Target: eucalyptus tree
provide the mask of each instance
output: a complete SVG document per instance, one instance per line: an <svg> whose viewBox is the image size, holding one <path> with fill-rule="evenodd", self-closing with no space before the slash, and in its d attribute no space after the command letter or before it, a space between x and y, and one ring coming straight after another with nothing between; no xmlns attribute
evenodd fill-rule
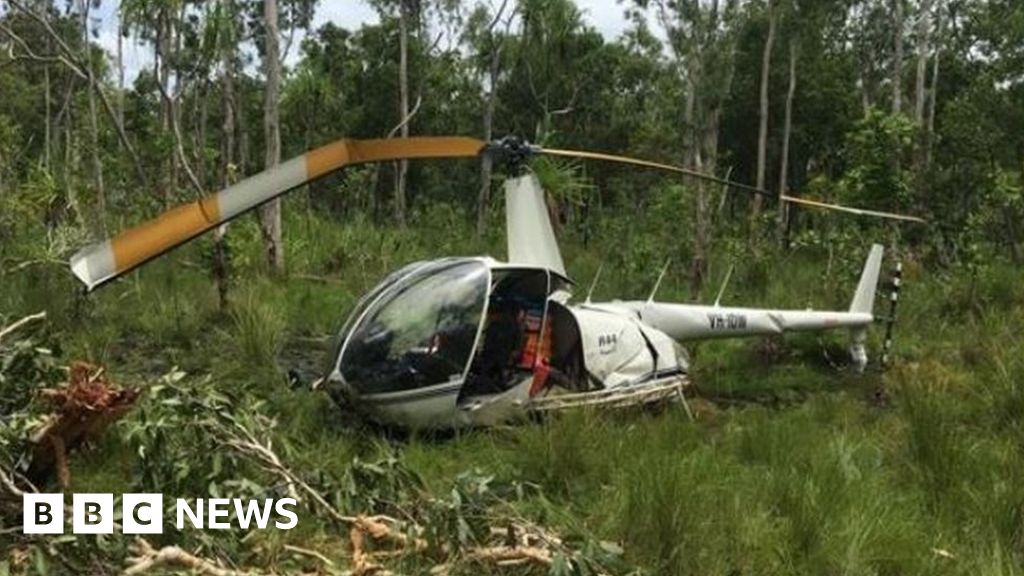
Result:
<svg viewBox="0 0 1024 576"><path fill-rule="evenodd" d="M784 106L784 115L780 148L777 192L789 195L799 195L799 189L791 187L792 145L795 107L797 98L799 65L801 58L812 61L805 66L809 72L817 68L841 72L845 66L847 42L844 36L849 0L780 0L779 31L787 46L786 88ZM777 218L777 237L784 246L788 243L791 204L780 203ZM809 78L804 98L805 102L810 99L807 94L819 92L822 86L829 83L823 78L819 81ZM827 153L828 147L826 142L820 142L816 149ZM806 125L820 120L813 117L799 124ZM841 118L837 117L828 123L843 125ZM842 110L842 106L833 100L834 110Z"/></svg>
<svg viewBox="0 0 1024 576"><path fill-rule="evenodd" d="M278 110L281 80L281 62L279 46L278 8L276 0L263 0L264 30L263 60L266 81L265 86L264 115L263 119L264 133L265 159L264 166L269 169L277 165L281 158L281 148L279 114ZM275 273L282 273L284 269L284 250L282 240L281 199L275 198L260 208L261 229L268 264Z"/></svg>
<svg viewBox="0 0 1024 576"><path fill-rule="evenodd" d="M175 52L177 45L176 38L184 18L187 0L123 0L120 5L120 17L126 32L152 44L154 73L160 101L160 138L156 154L165 158L160 183L164 205L172 204L177 189L180 165L175 143L176 123L179 117L177 107L180 94L181 82L173 82L172 75L178 62Z"/></svg>
<svg viewBox="0 0 1024 576"><path fill-rule="evenodd" d="M423 24L422 15L424 2L420 0L374 0L374 4L383 17L394 17L397 22L398 62L398 122L389 134L390 138L396 131L400 137L407 138L410 133L410 125L414 116L419 110L418 106L410 111L410 42L422 45L423 41L422 28ZM407 196L406 192L408 172L408 160L401 160L396 163L393 200L394 216L400 226L405 227L407 216Z"/></svg>
<svg viewBox="0 0 1024 576"><path fill-rule="evenodd" d="M494 126L494 118L497 102L497 90L509 42L509 35L517 7L510 5L510 0L488 0L477 3L467 21L465 33L465 40L471 48L474 67L483 74L486 92L482 117L482 136L487 142L493 138ZM488 153L482 156L480 176L481 181L477 201L477 216L476 231L478 236L482 236L485 230L490 199L493 158Z"/></svg>
<svg viewBox="0 0 1024 576"><path fill-rule="evenodd" d="M699 0L633 0L642 8L653 7L657 13L656 20L664 32L676 70L686 86L682 121L684 138L683 145L684 161L689 168L703 172L715 172L718 161L719 128L724 104L733 80L736 41L735 34L740 16L738 0L712 0L706 3ZM694 252L691 264L691 294L697 298L703 285L707 270L711 239L711 214L706 184L697 180L694 184L696 190L694 238Z"/></svg>
<svg viewBox="0 0 1024 576"><path fill-rule="evenodd" d="M280 98L283 78L281 41L283 33L292 38L296 29L308 29L317 1L313 0L248 0L248 10L254 17L253 36L261 56L265 78L263 108L264 146L264 167L269 168L279 164L281 157ZM281 199L275 198L260 208L260 225L267 264L274 274L283 274L285 265L282 226ZM284 27L280 25L284 15ZM285 47L290 48L289 40Z"/></svg>
<svg viewBox="0 0 1024 576"><path fill-rule="evenodd" d="M771 68L771 60L775 40L778 17L778 8L779 0L768 0L765 8L768 24L768 28L762 53L759 100L759 123L756 176L756 186L761 189L765 189L769 112L769 83ZM761 195L757 195L753 201L752 220L755 227L757 224L763 200Z"/></svg>

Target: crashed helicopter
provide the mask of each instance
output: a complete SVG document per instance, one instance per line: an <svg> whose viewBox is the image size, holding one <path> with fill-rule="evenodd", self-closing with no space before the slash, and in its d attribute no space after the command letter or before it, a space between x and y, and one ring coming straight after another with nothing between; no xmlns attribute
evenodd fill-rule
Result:
<svg viewBox="0 0 1024 576"><path fill-rule="evenodd" d="M696 340L771 335L794 331L849 330L851 363L860 370L866 365L865 334L874 320L873 309L883 253L881 245L872 245L848 309L833 311L756 309L655 301L655 292L646 301L572 301L572 284L560 252L539 181L524 165L529 155L542 154L609 161L681 173L760 193L765 191L669 165L601 153L544 148L508 138L492 143L458 136L376 140L341 140L310 152L197 201L180 206L109 239L82 249L71 258L71 270L91 290L291 189L349 165L402 159L472 157L489 153L510 169L504 184L508 258L503 262L490 257L452 257L413 263L391 274L359 301L342 328L327 374L319 381L339 401L382 423L410 428L444 428L500 424L539 412L583 405L618 406L681 399L690 365L683 344ZM836 205L780 195L780 201L904 221L922 221L915 217Z"/></svg>

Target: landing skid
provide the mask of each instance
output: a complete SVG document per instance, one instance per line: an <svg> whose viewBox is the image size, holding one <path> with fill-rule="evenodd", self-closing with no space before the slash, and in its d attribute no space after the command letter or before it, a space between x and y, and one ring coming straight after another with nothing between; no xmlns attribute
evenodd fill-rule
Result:
<svg viewBox="0 0 1024 576"><path fill-rule="evenodd" d="M684 392L691 382L684 375L674 375L670 377L655 380L639 385L619 386L611 389L574 393L560 393L532 399L527 407L527 412L542 413L585 407L618 408L647 405L679 399L686 406Z"/></svg>

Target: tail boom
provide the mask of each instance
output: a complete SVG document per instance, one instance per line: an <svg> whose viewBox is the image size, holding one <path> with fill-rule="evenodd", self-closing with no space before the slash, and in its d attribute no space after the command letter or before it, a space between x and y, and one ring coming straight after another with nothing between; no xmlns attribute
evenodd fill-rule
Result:
<svg viewBox="0 0 1024 576"><path fill-rule="evenodd" d="M850 354L855 366L861 371L867 363L865 344L867 327L874 321L873 308L883 254L882 245L874 244L870 251L849 309L845 311L788 310L727 307L646 301L617 302L605 304L588 304L587 306L630 315L680 342L710 339L778 335L788 332L807 331L822 331L841 328L849 329L851 334Z"/></svg>
<svg viewBox="0 0 1024 576"><path fill-rule="evenodd" d="M698 305L633 301L614 304L621 306L638 315L643 322L682 342L696 340L774 335L799 331L817 331L841 328L859 329L870 325L874 319L870 313L854 312L785 310L742 308L732 308Z"/></svg>

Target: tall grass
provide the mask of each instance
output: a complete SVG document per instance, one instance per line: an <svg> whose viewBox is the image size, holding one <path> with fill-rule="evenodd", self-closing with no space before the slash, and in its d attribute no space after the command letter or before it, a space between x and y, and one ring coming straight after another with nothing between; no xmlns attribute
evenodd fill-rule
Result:
<svg viewBox="0 0 1024 576"><path fill-rule="evenodd" d="M245 218L232 225L234 268L229 311L223 314L203 263L203 245L188 246L86 298L57 267L30 268L2 277L0 317L49 309L51 330L65 360L81 358L105 363L120 382L144 384L176 364L194 373L213 373L217 385L256 395L272 404L295 467L311 474L396 446L432 490L449 485L458 472L474 469L539 488L516 512L623 544L629 560L657 574L1020 574L1024 559L1024 297L1020 270L1000 263L973 273L935 273L910 265L897 329L895 366L886 373L851 374L834 353L845 344L846 334L785 338L767 353L752 342L708 342L691 349L696 388L716 403L692 423L682 411L567 414L530 425L436 437L382 438L378 431L362 429L321 394L287 387L283 374L297 362L323 353L314 343L337 328L358 296L391 270L410 261L447 254L504 254L500 228L477 241L469 215L449 205L432 205L418 212L408 230L380 226L365 217L337 223L286 209L288 277L270 280L264 273L256 225ZM738 265L724 303L834 309L849 303L864 253L832 254L808 247L753 263L725 237L712 260L712 277L720 279L731 262ZM635 222L593 226L586 246L578 229L562 230L570 275L586 286L602 262L606 265L594 298L646 297L666 256L686 257L673 223L655 221L637 210ZM74 456L76 486L116 490L117 479L130 473L132 455L105 443L89 456ZM666 300L689 301L686 262L674 263L657 297ZM704 290L705 302L718 290L717 283ZM882 403L872 392L884 388Z"/></svg>
<svg viewBox="0 0 1024 576"><path fill-rule="evenodd" d="M236 350L237 354L232 360L246 370L256 372L277 369L277 357L283 346L286 326L285 317L280 301L267 291L256 288L245 289L233 302L230 311L231 324L230 329L225 335L230 347Z"/></svg>

